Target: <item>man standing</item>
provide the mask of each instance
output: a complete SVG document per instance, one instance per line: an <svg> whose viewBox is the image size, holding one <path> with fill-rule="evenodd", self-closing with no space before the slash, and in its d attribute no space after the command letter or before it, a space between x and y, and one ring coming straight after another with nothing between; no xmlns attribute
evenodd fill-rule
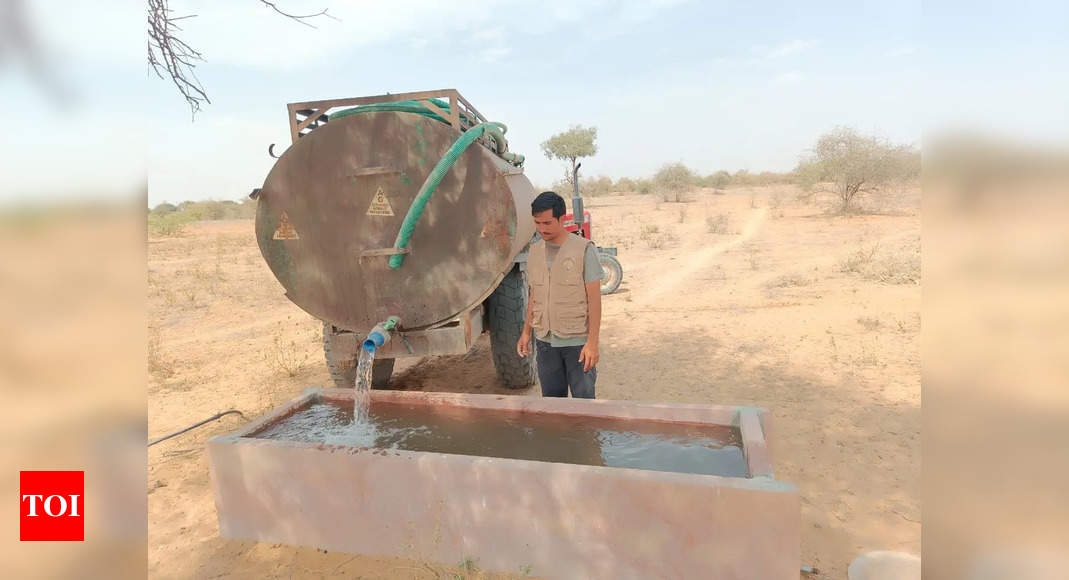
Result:
<svg viewBox="0 0 1069 580"><path fill-rule="evenodd" d="M532 213L536 227L542 239L531 245L527 266L529 287L529 304L522 335L517 344L518 355L526 356L531 353L531 333L534 329L538 371L543 397L567 397L570 387L571 397L594 399L601 312L600 284L603 273L593 242L567 232L561 220L565 212L565 199L553 192L543 192L532 202Z"/></svg>

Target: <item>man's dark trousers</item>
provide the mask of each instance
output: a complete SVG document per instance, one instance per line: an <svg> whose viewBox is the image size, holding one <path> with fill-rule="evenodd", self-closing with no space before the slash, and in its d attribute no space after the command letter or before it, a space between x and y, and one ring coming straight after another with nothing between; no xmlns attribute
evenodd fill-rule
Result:
<svg viewBox="0 0 1069 580"><path fill-rule="evenodd" d="M583 346L552 347L550 343L535 339L538 371L543 397L567 397L570 388L572 397L595 399L596 367L585 372L579 358Z"/></svg>

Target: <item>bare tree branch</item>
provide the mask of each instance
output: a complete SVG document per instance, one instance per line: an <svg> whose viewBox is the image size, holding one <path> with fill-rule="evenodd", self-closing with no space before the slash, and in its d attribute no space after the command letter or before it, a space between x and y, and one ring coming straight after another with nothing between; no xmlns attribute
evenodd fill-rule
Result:
<svg viewBox="0 0 1069 580"><path fill-rule="evenodd" d="M202 55L176 36L182 30L176 22L196 15L174 16L168 5L168 0L148 0L148 44L147 48L148 64L161 80L169 77L189 105L193 114L200 110L201 104L211 102L195 73L196 62L204 62Z"/></svg>
<svg viewBox="0 0 1069 580"><path fill-rule="evenodd" d="M324 9L317 13L301 15L297 15L286 12L277 7L276 2L268 0L258 0L263 4L269 7L279 14L312 28L318 28L306 21L320 16L325 16L335 20L339 20L328 13L328 9Z"/></svg>
<svg viewBox="0 0 1069 580"><path fill-rule="evenodd" d="M205 61L201 53L178 37L182 30L178 21L196 17L195 13L177 17L169 6L169 0L148 0L148 29L147 58L149 67L161 80L169 78L189 105L194 116L201 109L202 104L211 102L195 71L197 64ZM262 4L267 6L279 14L312 28L317 27L306 21L322 16L338 20L324 9L314 14L292 14L281 10L273 0L259 0Z"/></svg>

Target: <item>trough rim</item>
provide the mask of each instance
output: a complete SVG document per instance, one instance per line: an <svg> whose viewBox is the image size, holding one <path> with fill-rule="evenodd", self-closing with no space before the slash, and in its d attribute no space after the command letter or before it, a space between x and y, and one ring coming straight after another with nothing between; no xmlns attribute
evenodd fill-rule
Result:
<svg viewBox="0 0 1069 580"><path fill-rule="evenodd" d="M601 471L631 478L637 477L667 481L795 493L798 489L794 484L775 480L766 438L770 417L767 410L759 407L678 403L658 403L605 399L546 398L532 396L380 390L371 390L371 401L398 404L416 404L443 403L472 408L619 419L626 418L665 423L727 426L739 429L749 475L737 477L567 463L522 459L475 456L440 452L418 451L275 439L260 439L251 435L291 412L322 400L353 401L352 389L325 388L316 386L307 388L298 396L231 432L211 438L208 446L223 445L282 447L354 454L369 454L406 461L432 459L470 462L472 466L491 463L525 470L548 464L566 466L570 469ZM706 419L676 420L642 415L660 411L688 413Z"/></svg>

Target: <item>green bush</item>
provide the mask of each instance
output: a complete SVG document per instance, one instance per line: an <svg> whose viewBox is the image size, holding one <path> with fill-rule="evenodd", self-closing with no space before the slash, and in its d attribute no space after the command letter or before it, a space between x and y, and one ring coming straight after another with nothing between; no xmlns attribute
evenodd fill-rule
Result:
<svg viewBox="0 0 1069 580"><path fill-rule="evenodd" d="M678 162L663 165L653 177L654 188L665 197L665 201L679 201L682 194L697 185L698 180L695 174L683 164Z"/></svg>
<svg viewBox="0 0 1069 580"><path fill-rule="evenodd" d="M722 170L706 176L700 180L700 184L705 187L710 187L716 189L721 189L727 187L732 181L732 175L726 171Z"/></svg>
<svg viewBox="0 0 1069 580"><path fill-rule="evenodd" d="M251 199L246 199L239 203L231 200L218 201L185 201L175 205L168 203L161 203L149 211L147 216L148 224L148 231L154 236L172 236L181 233L185 226L192 222L205 220L250 219L254 218L256 213L256 201Z"/></svg>
<svg viewBox="0 0 1069 580"><path fill-rule="evenodd" d="M151 209L151 213L158 215L164 215L175 212L178 208L174 205L169 203L164 202Z"/></svg>
<svg viewBox="0 0 1069 580"><path fill-rule="evenodd" d="M625 193L633 193L637 192L637 188L636 181L627 177L623 177L616 181L613 188L613 192L622 194Z"/></svg>
<svg viewBox="0 0 1069 580"><path fill-rule="evenodd" d="M189 213L178 211L160 214L152 213L148 214L148 230L151 235L163 237L179 235L187 225L196 220Z"/></svg>
<svg viewBox="0 0 1069 580"><path fill-rule="evenodd" d="M600 196L607 195L613 192L614 186L612 178L604 176L600 176L592 179L580 179L580 186L581 194L585 196Z"/></svg>

